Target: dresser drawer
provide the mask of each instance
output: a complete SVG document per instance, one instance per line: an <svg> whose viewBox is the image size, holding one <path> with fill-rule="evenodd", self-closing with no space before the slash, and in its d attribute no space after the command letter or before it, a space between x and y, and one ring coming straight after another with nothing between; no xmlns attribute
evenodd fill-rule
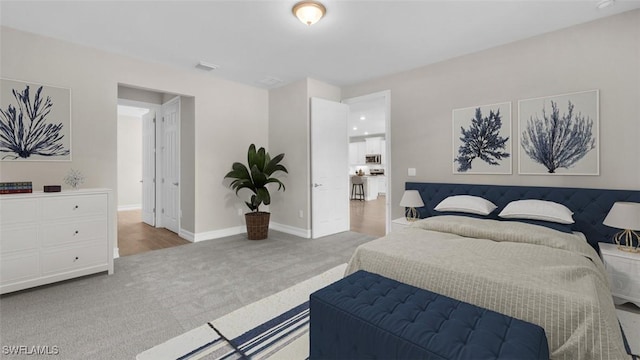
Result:
<svg viewBox="0 0 640 360"><path fill-rule="evenodd" d="M35 224L38 220L38 199L2 199L0 206L0 225L5 226L15 224Z"/></svg>
<svg viewBox="0 0 640 360"><path fill-rule="evenodd" d="M106 242L107 234L107 222L105 218L86 221L75 221L51 223L44 224L42 227L42 247L55 246L68 243L93 241L100 239Z"/></svg>
<svg viewBox="0 0 640 360"><path fill-rule="evenodd" d="M7 255L0 256L0 284L6 284L11 282L27 280L36 278L40 276L39 250L30 250Z"/></svg>
<svg viewBox="0 0 640 360"><path fill-rule="evenodd" d="M640 301L640 277L637 276L640 274L640 261L636 261L621 257L616 257L614 261L608 261L605 257L605 263L610 275L611 279L612 293L627 298L632 298Z"/></svg>
<svg viewBox="0 0 640 360"><path fill-rule="evenodd" d="M85 216L98 216L106 214L107 206L107 199L105 195L86 195L82 196L65 196L54 198L43 199L42 206L42 210L43 220L50 220L70 218L75 218Z"/></svg>
<svg viewBox="0 0 640 360"><path fill-rule="evenodd" d="M89 244L68 246L61 247L42 251L41 258L42 273L45 275L88 267L96 265L107 264L107 258L106 245L103 240L102 242L93 242Z"/></svg>
<svg viewBox="0 0 640 360"><path fill-rule="evenodd" d="M0 254L4 254L17 251L32 249L36 249L40 247L40 243L38 239L38 233L37 224L32 224L33 225L10 226L12 227L3 226L0 229Z"/></svg>

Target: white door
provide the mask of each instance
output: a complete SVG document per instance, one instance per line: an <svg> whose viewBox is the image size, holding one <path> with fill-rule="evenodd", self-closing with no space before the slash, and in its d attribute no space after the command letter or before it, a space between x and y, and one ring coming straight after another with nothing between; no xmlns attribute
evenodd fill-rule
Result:
<svg viewBox="0 0 640 360"><path fill-rule="evenodd" d="M155 141L156 133L155 128L156 124L156 111L152 110L142 116L142 221L152 226L155 226L155 208L156 204L155 171Z"/></svg>
<svg viewBox="0 0 640 360"><path fill-rule="evenodd" d="M349 203L348 133L347 129L348 119L348 105L317 98L311 98L311 165L312 239L350 230Z"/></svg>
<svg viewBox="0 0 640 360"><path fill-rule="evenodd" d="M162 130L161 163L162 172L161 181L161 200L162 204L161 213L161 226L177 233L179 232L179 215L180 211L179 207L180 179L179 152L180 145L179 140L180 116L180 107L179 96L162 105L163 113L161 126Z"/></svg>

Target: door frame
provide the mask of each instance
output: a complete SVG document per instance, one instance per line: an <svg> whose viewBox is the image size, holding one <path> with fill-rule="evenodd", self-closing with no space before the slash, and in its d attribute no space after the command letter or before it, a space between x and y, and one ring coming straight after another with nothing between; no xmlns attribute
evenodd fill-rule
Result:
<svg viewBox="0 0 640 360"><path fill-rule="evenodd" d="M364 101L368 101L382 97L385 99L385 142L386 168L385 173L387 184L387 189L385 197L385 232L388 234L391 230L391 204L393 204L392 197L392 175L391 170L392 166L391 145L391 113L390 109L391 99L391 90L385 90L360 96L343 99L342 102L348 105Z"/></svg>
<svg viewBox="0 0 640 360"><path fill-rule="evenodd" d="M117 98L117 105L132 106L141 108L145 108L156 111L155 134L155 180L155 207L154 218L155 228L161 228L161 219L160 212L156 210L159 208L159 199L161 196L161 189L157 186L158 184L157 180L159 172L159 167L161 164L161 159L158 155L157 149L162 140L160 137L159 128L161 121L158 121L158 117L162 117L162 105L126 99Z"/></svg>

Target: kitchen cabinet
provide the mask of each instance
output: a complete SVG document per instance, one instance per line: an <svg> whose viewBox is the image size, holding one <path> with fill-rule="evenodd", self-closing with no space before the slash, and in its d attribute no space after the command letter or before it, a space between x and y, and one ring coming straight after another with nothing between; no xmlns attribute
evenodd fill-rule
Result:
<svg viewBox="0 0 640 360"><path fill-rule="evenodd" d="M387 184L386 181L386 176L382 175L378 175L376 176L378 183L378 193L381 195L386 195Z"/></svg>
<svg viewBox="0 0 640 360"><path fill-rule="evenodd" d="M381 154L381 144L382 138L380 137L371 137L365 139L366 149L366 153L369 154Z"/></svg>
<svg viewBox="0 0 640 360"><path fill-rule="evenodd" d="M366 201L376 200L378 197L379 187L379 183L377 177L378 176L365 176L363 180L364 180L365 200Z"/></svg>

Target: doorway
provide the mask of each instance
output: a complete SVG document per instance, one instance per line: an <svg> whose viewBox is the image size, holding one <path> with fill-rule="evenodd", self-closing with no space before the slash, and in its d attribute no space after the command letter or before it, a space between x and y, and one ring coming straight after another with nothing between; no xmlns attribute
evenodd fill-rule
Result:
<svg viewBox="0 0 640 360"><path fill-rule="evenodd" d="M180 141L180 96L175 96L164 102L166 95L159 94L160 101L148 102L118 98L118 250L122 256L189 243L177 235L180 229ZM145 90L134 90L140 93L153 93Z"/></svg>
<svg viewBox="0 0 640 360"><path fill-rule="evenodd" d="M349 107L348 131L349 135L349 177L355 176L360 178L364 184L364 194L360 196L350 196L350 230L375 236L383 236L390 231L391 215L391 198L390 193L391 175L390 171L391 167L390 106L390 91L385 91L343 100Z"/></svg>

